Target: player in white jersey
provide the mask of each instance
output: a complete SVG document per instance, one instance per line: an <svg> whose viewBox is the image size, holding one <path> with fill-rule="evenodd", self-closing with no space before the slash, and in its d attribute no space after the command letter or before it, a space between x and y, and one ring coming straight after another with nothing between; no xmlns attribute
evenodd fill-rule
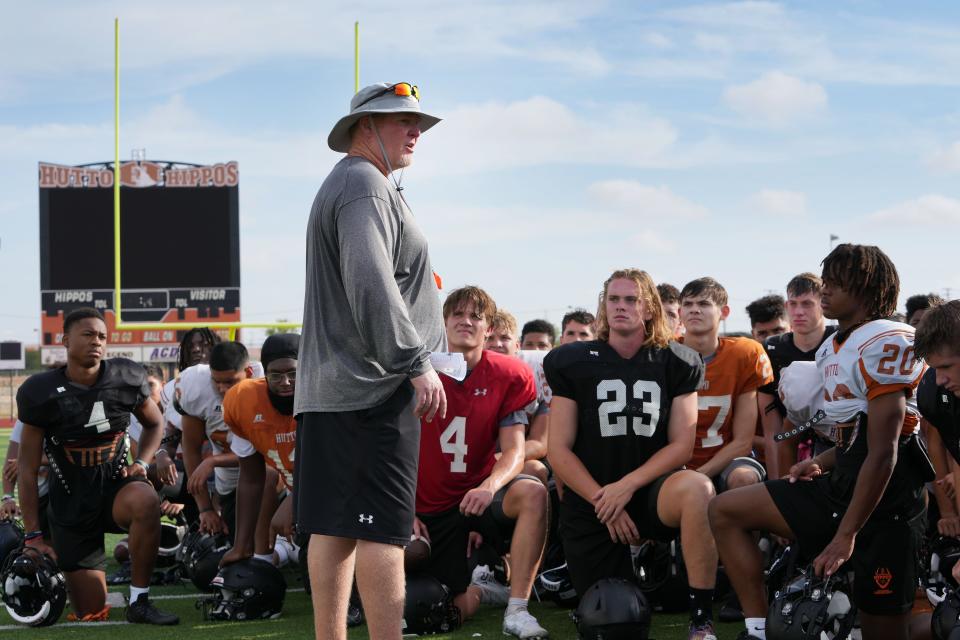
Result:
<svg viewBox="0 0 960 640"><path fill-rule="evenodd" d="M914 397L924 366L913 354L913 330L909 325L883 320L895 311L900 282L894 265L878 247L842 244L823 260L822 308L825 316L838 320L839 331L818 350L816 363L824 382L823 413L834 426L835 447L791 467L789 477L728 492L715 499L710 508L711 523L723 563L742 604L748 628L740 637L764 639L768 600L764 591L761 559L751 532L763 529L796 540L806 561L813 560L814 573L830 577L843 567L853 573L852 599L859 609L863 638L882 640L906 640L918 576L916 557L924 526L924 482L932 477L916 435L918 419Z"/></svg>
<svg viewBox="0 0 960 640"><path fill-rule="evenodd" d="M188 489L195 499L200 512L200 529L211 533L222 532L232 535L234 529L235 495L239 473L237 457L229 449L229 429L223 420L222 399L227 390L244 379L263 376L262 368L258 363L250 362L246 348L240 342L222 342L211 349L210 364L198 364L183 371L177 381L173 403L182 416L182 449L188 480ZM215 491L218 496L222 513L218 514L207 491L206 480L212 470L215 478ZM202 459L202 446L204 438L210 441L212 456Z"/></svg>
<svg viewBox="0 0 960 640"><path fill-rule="evenodd" d="M538 350L520 350L521 343L518 336L516 319L508 310L498 309L494 316L491 330L485 341L484 349L510 356L516 356L525 362L533 374L538 399L527 408L529 423L525 435L524 456L525 462L521 473L535 476L547 485L549 472L543 461L547 452L547 418L552 395L543 370L543 359L548 351Z"/></svg>

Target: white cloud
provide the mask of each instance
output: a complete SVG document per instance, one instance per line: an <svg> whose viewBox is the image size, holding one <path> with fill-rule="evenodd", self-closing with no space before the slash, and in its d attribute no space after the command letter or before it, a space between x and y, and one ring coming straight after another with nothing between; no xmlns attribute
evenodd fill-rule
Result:
<svg viewBox="0 0 960 640"><path fill-rule="evenodd" d="M939 149L929 157L928 164L935 169L948 172L955 172L960 171L960 140L945 148Z"/></svg>
<svg viewBox="0 0 960 640"><path fill-rule="evenodd" d="M637 234L633 235L630 239L632 243L641 249L659 253L673 253L676 249L676 244L655 231L650 230L646 230Z"/></svg>
<svg viewBox="0 0 960 640"><path fill-rule="evenodd" d="M638 167L661 166L666 162L665 155L679 136L669 121L652 116L636 106L603 105L579 115L566 105L545 97L534 97L510 103L494 102L456 108L444 114L445 122L427 134L430 140L424 140L425 153L417 161L418 172L437 174L469 173L487 170L504 170L521 166L544 165L616 165Z"/></svg>
<svg viewBox="0 0 960 640"><path fill-rule="evenodd" d="M732 53L735 49L734 45L727 37L715 34L699 33L694 36L694 43L697 48L705 52L724 55Z"/></svg>
<svg viewBox="0 0 960 640"><path fill-rule="evenodd" d="M637 219L669 221L673 219L699 219L707 216L708 210L704 207L674 193L666 186L656 187L642 184L633 180L607 180L590 185L588 192L599 204L633 214Z"/></svg>
<svg viewBox="0 0 960 640"><path fill-rule="evenodd" d="M530 53L530 57L540 61L553 63L577 73L592 75L604 75L610 71L611 65L599 52L592 48L580 48L559 47L555 48L543 48Z"/></svg>
<svg viewBox="0 0 960 640"><path fill-rule="evenodd" d="M169 0L162 5L134 4L118 8L113 0L94 0L81 6L63 3L54 8L25 3L10 11L0 26L0 39L9 51L21 51L14 62L0 62L0 99L12 99L32 91L47 91L52 78L109 72L113 67L113 16L121 15L121 68L126 74L143 73L154 89L178 90L217 78L250 65L280 58L324 59L349 69L353 51L353 24L359 19L364 60L387 60L395 67L398 54L417 65L418 57L427 55L472 60L481 55L484 59L536 60L577 73L606 73L609 65L598 51L589 47L557 46L557 35L575 41L582 21L603 9L602 3L498 0L471 4L413 0L402 4L377 2L278 0L267 5L251 0L207 0L201 4L184 0ZM36 25L42 25L43 38L37 38Z"/></svg>
<svg viewBox="0 0 960 640"><path fill-rule="evenodd" d="M912 200L905 201L877 211L867 216L868 220L879 223L890 224L895 224L908 231L907 227L918 225L929 225L936 224L941 225L960 224L960 200L937 194L928 194Z"/></svg>
<svg viewBox="0 0 960 640"><path fill-rule="evenodd" d="M778 216L803 216L806 212L806 197L804 193L786 190L764 189L749 198L749 205L766 213Z"/></svg>
<svg viewBox="0 0 960 640"><path fill-rule="evenodd" d="M738 27L754 29L764 29L782 24L786 13L781 5L773 2L753 1L719 3L694 5L688 7L666 10L663 15L679 22L698 25L711 25L717 27Z"/></svg>
<svg viewBox="0 0 960 640"><path fill-rule="evenodd" d="M641 36L641 41L648 46L658 49L671 49L674 45L672 40L664 34L657 32L647 32Z"/></svg>
<svg viewBox="0 0 960 640"><path fill-rule="evenodd" d="M827 104L827 93L822 86L814 82L808 82L775 70L765 74L756 80L747 84L730 86L724 91L724 101L729 108L746 117L760 119L770 124L781 125L807 118L824 109Z"/></svg>

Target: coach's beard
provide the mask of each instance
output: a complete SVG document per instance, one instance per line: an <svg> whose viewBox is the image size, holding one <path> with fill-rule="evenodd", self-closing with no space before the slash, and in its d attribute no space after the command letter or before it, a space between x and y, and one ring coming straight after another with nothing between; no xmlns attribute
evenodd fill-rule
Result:
<svg viewBox="0 0 960 640"><path fill-rule="evenodd" d="M294 401L294 395L285 396L277 395L268 388L268 395L271 403L278 412L284 415L293 415Z"/></svg>

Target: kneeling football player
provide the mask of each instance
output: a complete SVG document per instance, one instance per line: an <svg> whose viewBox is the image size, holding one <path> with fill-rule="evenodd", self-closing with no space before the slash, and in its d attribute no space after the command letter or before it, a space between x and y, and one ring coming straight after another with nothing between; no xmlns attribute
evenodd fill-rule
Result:
<svg viewBox="0 0 960 640"><path fill-rule="evenodd" d="M132 573L127 620L134 623L178 624L177 616L157 610L148 599L150 581L159 546L160 515L158 494L146 480L147 467L161 441L161 416L151 397L144 367L122 357L103 361L107 336L106 324L100 312L89 307L71 311L64 320L63 343L67 351L67 366L31 376L18 391L18 412L24 424L19 459L19 478L26 543L55 558L65 575L75 615L83 621L107 618L105 573L104 532L129 532ZM50 461L49 512L53 546L46 546L39 530L37 472L44 450ZM133 412L143 427L138 458L127 466L126 430Z"/></svg>
<svg viewBox="0 0 960 640"><path fill-rule="evenodd" d="M261 361L266 373L265 378L243 380L227 392L223 401L224 421L232 432L231 449L239 458L240 470L236 502L236 536L234 546L221 559L221 567L255 555L260 559L274 562L270 549L255 549L254 540L271 542L274 532L292 541L292 494L294 483L294 462L296 423L293 412L299 342L298 334L276 334L268 337L261 350ZM265 505L270 486L265 481L265 463L278 472L287 494L275 512ZM255 529L268 530L259 536L254 535Z"/></svg>
<svg viewBox="0 0 960 640"><path fill-rule="evenodd" d="M616 270L605 283L598 306L598 340L566 344L549 353L543 364L553 395L547 459L566 487L560 505L561 536L573 585L579 595L600 579L619 578L635 581L629 545L638 545L641 539L673 540L680 533L690 588L691 617L688 637L692 640L716 640L712 619L712 600L717 568L717 555L713 539L707 532L707 505L715 493L711 480L702 474L681 468L692 456L697 420L697 389L703 380L703 365L697 353L673 340L654 284L648 273L634 269Z"/></svg>
<svg viewBox="0 0 960 640"><path fill-rule="evenodd" d="M720 495L710 506L711 523L727 573L743 607L747 627L741 637L764 640L768 604L759 552L752 533L761 529L797 541L801 553L812 557L815 575L827 577L840 571L853 573L852 599L858 608L863 637L881 640L906 640L918 577L919 544L925 524L924 485L931 467L917 443L919 419L915 393L925 365L914 354L914 330L909 325L885 319L895 312L900 281L894 264L878 247L842 243L823 260L821 307L826 317L838 320L838 331L818 349L815 362L822 376L825 418L833 427L835 447L790 467L789 478L743 487Z"/></svg>
<svg viewBox="0 0 960 640"><path fill-rule="evenodd" d="M547 633L526 608L546 537L547 496L545 487L537 478L519 475L524 463L524 430L527 419L525 408L537 398L530 368L520 360L483 349L497 307L487 293L474 286L452 291L442 307L450 350L462 353L467 363L468 375L462 382L441 375L448 403L446 417L422 422L414 534L428 539L433 550L423 569L451 589L463 620L470 618L482 602L507 605L502 631L523 638L547 637ZM468 562L470 531L477 531L501 553L509 546L512 574L509 595L484 580L472 585ZM502 455L496 457L498 444Z"/></svg>

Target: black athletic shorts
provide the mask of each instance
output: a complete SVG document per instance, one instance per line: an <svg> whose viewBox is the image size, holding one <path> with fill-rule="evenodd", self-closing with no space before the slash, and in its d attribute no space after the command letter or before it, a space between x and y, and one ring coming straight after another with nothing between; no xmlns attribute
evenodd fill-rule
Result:
<svg viewBox="0 0 960 640"><path fill-rule="evenodd" d="M899 513L874 514L856 537L854 552L846 566L854 573L853 600L860 609L872 615L899 615L912 609L919 577L919 553L925 526L925 511L921 500ZM791 483L785 480L776 480L765 483L776 506L796 537L804 561L812 561L831 541L849 504L850 483L827 474L810 481Z"/></svg>
<svg viewBox="0 0 960 640"><path fill-rule="evenodd" d="M104 534L125 532L112 518L113 504L118 493L126 485L135 482L149 483L146 479L138 476L105 481L97 488L101 491L94 492L88 489L80 494L77 487L72 494L67 494L57 482L52 482L48 512L53 547L58 556L57 563L60 569L67 572L82 569L105 570L107 561L104 551Z"/></svg>
<svg viewBox="0 0 960 640"><path fill-rule="evenodd" d="M295 513L298 532L367 540L404 546L409 543L413 526L420 431L420 421L413 413L414 390L410 381L404 381L392 395L379 405L368 409L344 412L309 412L297 416L295 483Z"/></svg>
<svg viewBox="0 0 960 640"><path fill-rule="evenodd" d="M500 556L508 552L515 521L504 514L502 506L505 494L513 484L519 481L530 481L540 483L539 479L531 475L520 474L496 492L490 505L480 516L464 516L457 506L442 512L416 515L426 527L430 539L431 551L429 560L417 569L417 573L425 573L432 576L448 587L453 595L465 592L471 580L471 564L466 554L469 532L475 531L481 534L485 544L489 544Z"/></svg>
<svg viewBox="0 0 960 640"><path fill-rule="evenodd" d="M601 579L617 577L635 582L630 546L611 541L608 528L597 517L593 507L567 487L560 505L560 525L564 551L571 579L577 593L584 594L592 584ZM658 478L652 483L638 490L627 505L626 510L636 526L641 538L668 541L678 537L679 529L667 526L660 520L657 510L657 500L663 484L674 471Z"/></svg>

